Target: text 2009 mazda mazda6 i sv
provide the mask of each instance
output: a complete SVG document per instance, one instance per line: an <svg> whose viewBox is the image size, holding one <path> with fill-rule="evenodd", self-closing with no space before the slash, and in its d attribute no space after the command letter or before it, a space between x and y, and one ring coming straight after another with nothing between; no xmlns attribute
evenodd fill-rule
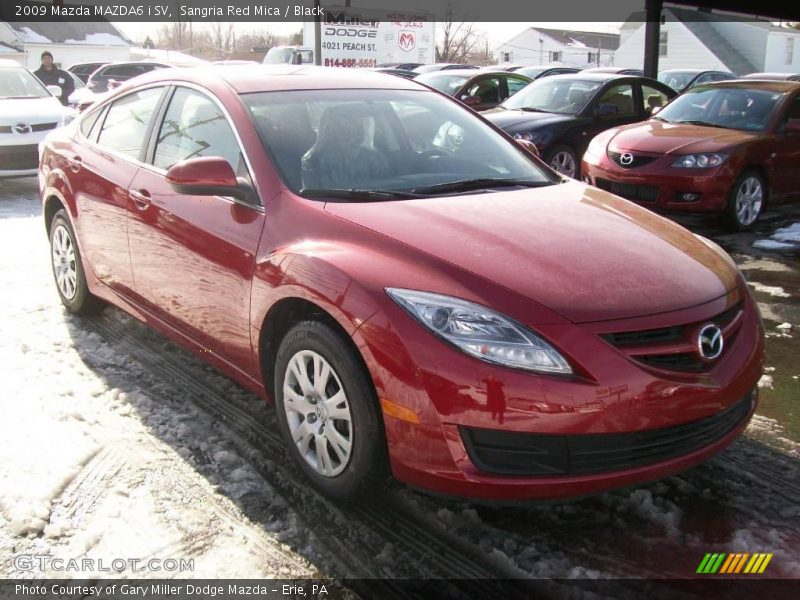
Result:
<svg viewBox="0 0 800 600"><path fill-rule="evenodd" d="M415 487L455 496L508 500L575 496L664 477L712 456L738 437L754 410L763 362L763 333L757 309L736 266L721 248L642 208L580 182L564 180L506 135L455 101L413 82L381 74L303 67L246 67L156 72L131 81L44 143L39 183L57 288L70 312L87 313L113 303L185 344L231 377L276 404L279 426L294 459L319 490L342 500L380 489L391 477Z"/></svg>

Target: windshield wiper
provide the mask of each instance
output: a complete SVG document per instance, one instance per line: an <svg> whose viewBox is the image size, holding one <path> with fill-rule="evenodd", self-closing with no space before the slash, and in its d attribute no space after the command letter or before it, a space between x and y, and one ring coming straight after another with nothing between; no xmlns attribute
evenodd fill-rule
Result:
<svg viewBox="0 0 800 600"><path fill-rule="evenodd" d="M537 108L529 107L520 107L516 110L519 110L527 112L550 112L545 110Z"/></svg>
<svg viewBox="0 0 800 600"><path fill-rule="evenodd" d="M551 181L534 181L523 179L479 178L455 181L411 189L412 193L429 195L431 194L468 191L501 187L542 187L552 185Z"/></svg>
<svg viewBox="0 0 800 600"><path fill-rule="evenodd" d="M719 128L726 128L725 126L701 120L680 120L678 121L673 121L673 123L686 124L690 124L700 126L705 126Z"/></svg>
<svg viewBox="0 0 800 600"><path fill-rule="evenodd" d="M373 190L350 188L352 189L341 189L333 188L331 189L304 189L300 191L300 195L310 198L325 198L355 200L384 200L421 198L424 196L414 192L410 192L390 190Z"/></svg>

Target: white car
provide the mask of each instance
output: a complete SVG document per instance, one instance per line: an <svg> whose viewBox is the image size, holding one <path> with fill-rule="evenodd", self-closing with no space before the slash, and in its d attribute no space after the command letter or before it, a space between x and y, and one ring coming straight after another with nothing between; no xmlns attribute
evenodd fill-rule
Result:
<svg viewBox="0 0 800 600"><path fill-rule="evenodd" d="M74 119L77 114L74 109L63 106L55 94L57 87L51 90L46 87L26 68L13 61L0 61L0 178L36 175L39 159L38 146L49 132L67 124Z"/></svg>

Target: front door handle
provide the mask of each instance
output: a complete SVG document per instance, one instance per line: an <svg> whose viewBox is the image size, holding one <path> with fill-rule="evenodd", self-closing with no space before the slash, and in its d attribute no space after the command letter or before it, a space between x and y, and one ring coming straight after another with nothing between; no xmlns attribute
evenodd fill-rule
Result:
<svg viewBox="0 0 800 600"><path fill-rule="evenodd" d="M82 158L76 155L72 159L68 160L70 170L74 173L78 173L82 166Z"/></svg>
<svg viewBox="0 0 800 600"><path fill-rule="evenodd" d="M144 211L148 209L151 203L151 197L150 193L146 190L143 189L138 191L132 190L129 191L129 196L133 202L137 209Z"/></svg>

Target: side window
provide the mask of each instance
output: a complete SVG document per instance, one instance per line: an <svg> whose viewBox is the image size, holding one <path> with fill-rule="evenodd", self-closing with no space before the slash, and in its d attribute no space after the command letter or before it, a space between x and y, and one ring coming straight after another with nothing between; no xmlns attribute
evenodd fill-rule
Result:
<svg viewBox="0 0 800 600"><path fill-rule="evenodd" d="M796 97L787 109L781 121L781 124L780 128L782 132L789 120L794 119L800 119L800 97Z"/></svg>
<svg viewBox="0 0 800 600"><path fill-rule="evenodd" d="M101 115L104 109L100 108L90 112L82 117L80 125L80 130L83 136L91 139L91 132L94 126L97 122L100 115Z"/></svg>
<svg viewBox="0 0 800 600"><path fill-rule="evenodd" d="M122 154L131 158L138 159L142 145L145 141L148 125L160 98L163 88L151 88L127 95L117 100L110 106L98 137L98 145Z"/></svg>
<svg viewBox="0 0 800 600"><path fill-rule="evenodd" d="M641 85L644 106L643 111L649 114L654 108L659 107L659 108L665 106L669 100L667 95L655 88L645 85Z"/></svg>
<svg viewBox="0 0 800 600"><path fill-rule="evenodd" d="M522 89L527 86L529 82L525 80L517 78L511 77L507 77L508 91L508 97L512 96Z"/></svg>
<svg viewBox="0 0 800 600"><path fill-rule="evenodd" d="M633 97L633 89L631 84L622 84L609 88L598 101L601 108L601 114L618 117L631 116L636 114ZM607 108L602 105L605 105L612 108Z"/></svg>
<svg viewBox="0 0 800 600"><path fill-rule="evenodd" d="M466 94L468 96L477 96L481 99L482 103L500 103L500 83L499 78L495 77L489 78L482 78L477 81L467 89Z"/></svg>
<svg viewBox="0 0 800 600"><path fill-rule="evenodd" d="M238 170L241 151L233 131L221 110L210 98L198 92L185 88L178 88L172 98L159 131L153 164L158 168L166 170L178 162L191 158L212 156L221 157L228 161L234 169Z"/></svg>

